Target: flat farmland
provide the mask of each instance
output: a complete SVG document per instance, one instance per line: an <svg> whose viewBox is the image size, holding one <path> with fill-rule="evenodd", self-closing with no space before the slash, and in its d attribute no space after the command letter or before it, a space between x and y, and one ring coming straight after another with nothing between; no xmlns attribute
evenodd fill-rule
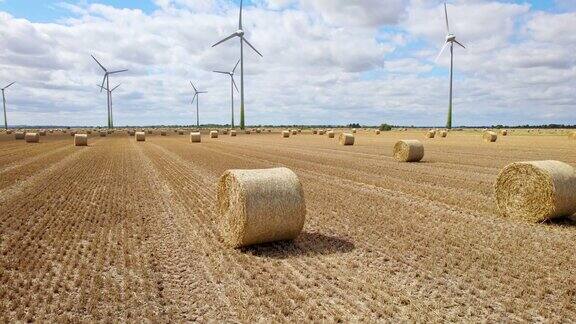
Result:
<svg viewBox="0 0 576 324"><path fill-rule="evenodd" d="M545 224L529 224L499 217L493 196L493 185L500 169L511 162L530 160L561 160L576 167L576 141L557 135L512 134L493 143L483 143L480 132L451 132L447 138L424 139L424 132L385 132L379 135L359 130L354 146L339 146L336 139L305 132L285 139L277 132L211 139L203 133L202 143L190 143L188 137L169 132L169 136L147 135L146 142L136 142L133 136L118 134L106 137L90 137L89 147L74 147L70 134L47 134L38 145L13 140L13 135L0 134L0 321L83 321L142 322L223 321L246 322L361 321L541 321L564 322L576 321L576 220L570 218ZM217 181L224 170L266 168L285 165L299 176L305 192L307 215L303 233L293 242L282 242L241 249L229 249L221 239L217 206ZM421 163L399 163L392 159L392 147L398 139L420 139L425 145L425 157Z"/></svg>

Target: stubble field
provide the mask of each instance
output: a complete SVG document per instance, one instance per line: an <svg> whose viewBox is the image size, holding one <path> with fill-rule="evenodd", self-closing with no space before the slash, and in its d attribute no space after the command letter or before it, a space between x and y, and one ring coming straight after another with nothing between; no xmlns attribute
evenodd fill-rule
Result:
<svg viewBox="0 0 576 324"><path fill-rule="evenodd" d="M123 134L91 138L89 147L74 147L70 134L49 134L36 145L14 140L12 135L0 134L0 322L21 321L151 321L170 322L192 321L289 322L316 321L374 321L390 319L412 321L576 321L576 222L573 217L547 224L528 224L499 217L493 197L493 184L500 169L512 161L557 159L576 166L576 141L556 135L512 134L493 143L482 142L480 133L451 132L447 138L425 139L423 132L410 132L357 133L355 146L339 146L336 139L305 133L285 139L279 133L226 136L211 140L205 133L199 145L170 131L169 136L147 135L145 143ZM220 235L216 195L217 181L224 170L288 166L300 177L304 190L308 212L303 232L297 240L236 250L226 247ZM392 146L398 139L423 140L427 151L422 163L398 163L392 159Z"/></svg>

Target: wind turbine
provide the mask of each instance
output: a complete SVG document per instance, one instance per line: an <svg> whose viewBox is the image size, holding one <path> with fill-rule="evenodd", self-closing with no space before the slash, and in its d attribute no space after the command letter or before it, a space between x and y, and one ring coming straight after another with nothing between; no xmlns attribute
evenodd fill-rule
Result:
<svg viewBox="0 0 576 324"><path fill-rule="evenodd" d="M208 92L206 91L198 91L191 81L190 80L190 84L191 84L193 88L195 93L193 98L191 104L193 104L195 99L197 104L196 107L197 122L197 126L199 129L199 94L206 93Z"/></svg>
<svg viewBox="0 0 576 324"><path fill-rule="evenodd" d="M100 88L107 91L109 97L110 103L110 119L112 126L113 124L113 105L112 96L112 92L118 88L121 84L119 84L110 90L106 88L101 85L96 85Z"/></svg>
<svg viewBox="0 0 576 324"><path fill-rule="evenodd" d="M447 32L445 43L437 57L435 61L437 61L440 57L448 45L450 46L450 82L449 107L446 128L451 130L452 126L452 119L453 97L453 73L454 51L454 43L462 47L462 48L466 48L465 46L456 40L456 36L450 31L446 2L444 2L445 19Z"/></svg>
<svg viewBox="0 0 576 324"><path fill-rule="evenodd" d="M6 107L5 90L6 89L15 83L16 82L13 82L3 88L1 88L3 100L4 118L5 123L5 127L6 131L8 129L7 120Z"/></svg>
<svg viewBox="0 0 576 324"><path fill-rule="evenodd" d="M243 46L244 42L251 48L259 55L263 57L261 53L244 37L244 31L242 25L242 15L243 1L241 0L240 2L239 25L238 30L229 36L211 46L214 47L235 37L238 37L240 41L240 63L241 79L240 94L241 98L240 117L240 128L243 129L245 128L244 103L244 69L243 50Z"/></svg>
<svg viewBox="0 0 576 324"><path fill-rule="evenodd" d="M239 62L240 64L240 59L236 64L234 68L231 72L218 71L214 71L212 72L228 75L230 76L231 84L231 127L234 128L234 89L235 87L238 92L238 88L235 83L234 76L235 71L238 66Z"/></svg>
<svg viewBox="0 0 576 324"><path fill-rule="evenodd" d="M115 74L128 71L127 69L112 71L109 72L93 55L91 55L92 57L96 62L103 70L105 74L104 73L103 81L101 87L101 93L103 89L109 89L110 89L109 80L109 75ZM107 99L108 121L108 128L113 128L113 123L111 115L112 111L111 110L111 92L107 90ZM105 82L106 83L106 87L104 88L104 87Z"/></svg>

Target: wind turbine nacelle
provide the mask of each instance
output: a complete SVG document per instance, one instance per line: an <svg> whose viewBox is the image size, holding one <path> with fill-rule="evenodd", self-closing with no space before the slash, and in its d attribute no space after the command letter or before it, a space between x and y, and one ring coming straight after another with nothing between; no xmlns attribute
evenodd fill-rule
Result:
<svg viewBox="0 0 576 324"><path fill-rule="evenodd" d="M456 37L454 34L448 34L446 37L446 42L451 42L455 41Z"/></svg>
<svg viewBox="0 0 576 324"><path fill-rule="evenodd" d="M237 35L241 37L244 35L244 31L241 29L240 29L236 31L236 35Z"/></svg>

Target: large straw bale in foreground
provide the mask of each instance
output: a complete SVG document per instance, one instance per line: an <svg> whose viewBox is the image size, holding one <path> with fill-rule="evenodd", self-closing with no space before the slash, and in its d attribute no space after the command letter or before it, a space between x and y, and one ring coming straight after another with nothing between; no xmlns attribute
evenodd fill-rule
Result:
<svg viewBox="0 0 576 324"><path fill-rule="evenodd" d="M489 142L496 142L497 138L497 134L495 132L491 131L487 131L483 133L483 137L484 141Z"/></svg>
<svg viewBox="0 0 576 324"><path fill-rule="evenodd" d="M40 137L38 133L28 133L28 131L25 135L25 141L28 143L39 143Z"/></svg>
<svg viewBox="0 0 576 324"><path fill-rule="evenodd" d="M507 166L499 173L495 186L496 200L500 213L505 217L533 222L541 222L545 220L563 216L569 216L576 213L576 174L573 167L563 162L550 160L546 161L516 162Z"/></svg>
<svg viewBox="0 0 576 324"><path fill-rule="evenodd" d="M353 134L347 133L341 133L339 136L339 143L342 145L354 145L355 139Z"/></svg>
<svg viewBox="0 0 576 324"><path fill-rule="evenodd" d="M210 137L213 138L218 138L218 131L212 130L214 131L210 131Z"/></svg>
<svg viewBox="0 0 576 324"><path fill-rule="evenodd" d="M272 169L250 170L228 170L220 177L218 192L218 199L220 211L222 218L222 232L225 242L235 248L249 245L275 241L295 239L301 231L305 222L306 207L302 187L296 174L287 168L276 168Z"/></svg>
<svg viewBox="0 0 576 324"><path fill-rule="evenodd" d="M201 133L199 132L191 132L190 135L190 142L195 143L200 143L201 141Z"/></svg>
<svg viewBox="0 0 576 324"><path fill-rule="evenodd" d="M76 134L74 137L74 145L77 146L87 146L88 144L88 135L86 134Z"/></svg>
<svg viewBox="0 0 576 324"><path fill-rule="evenodd" d="M25 133L23 132L18 131L14 133L15 139L17 140L21 140L25 138Z"/></svg>
<svg viewBox="0 0 576 324"><path fill-rule="evenodd" d="M146 136L145 132L135 132L136 141L140 142L141 141L145 141L145 136Z"/></svg>
<svg viewBox="0 0 576 324"><path fill-rule="evenodd" d="M423 158L424 154L424 145L420 141L416 140L401 140L396 143L394 147L394 157L397 161L404 162L418 162Z"/></svg>

